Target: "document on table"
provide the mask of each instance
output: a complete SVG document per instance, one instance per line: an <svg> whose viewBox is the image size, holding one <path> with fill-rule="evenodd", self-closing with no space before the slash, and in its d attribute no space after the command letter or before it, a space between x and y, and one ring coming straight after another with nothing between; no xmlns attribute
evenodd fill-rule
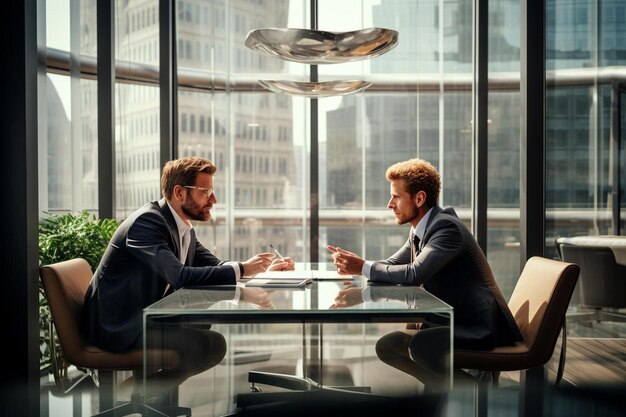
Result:
<svg viewBox="0 0 626 417"><path fill-rule="evenodd" d="M259 273L245 282L245 286L250 287L302 287L313 281L310 272L311 271L268 271L266 272Z"/></svg>
<svg viewBox="0 0 626 417"><path fill-rule="evenodd" d="M291 270L289 271L268 271L256 274L255 276L245 281L245 286L252 287L303 287L307 284L315 280L349 280L353 279L353 275L343 275L333 270L328 271L308 270Z"/></svg>
<svg viewBox="0 0 626 417"><path fill-rule="evenodd" d="M307 279L288 279L272 278L266 279L253 277L244 284L247 287L272 287L276 288L297 287L304 287L313 280L309 278Z"/></svg>
<svg viewBox="0 0 626 417"><path fill-rule="evenodd" d="M289 271L269 271L256 274L252 279L285 280L306 280L304 279L313 280L349 280L353 279L353 275L342 275L335 271L328 271L308 270L304 271L293 270Z"/></svg>

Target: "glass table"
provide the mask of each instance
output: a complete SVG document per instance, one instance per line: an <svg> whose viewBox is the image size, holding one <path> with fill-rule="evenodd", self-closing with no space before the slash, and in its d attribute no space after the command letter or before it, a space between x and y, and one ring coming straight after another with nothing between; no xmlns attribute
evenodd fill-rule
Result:
<svg viewBox="0 0 626 417"><path fill-rule="evenodd" d="M304 287L264 288L239 286L221 286L182 288L154 304L144 309L144 336L156 321L165 319L196 326L209 325L225 337L227 344L227 354L219 365L198 376L191 377L181 387L180 405L192 407L194 413L220 415L236 410L238 395L251 392L248 380L253 372L286 374L306 382L313 389L336 387L390 396L413 395L419 392L420 384L413 378L381 362L377 357L375 347L380 337L426 320L433 321L449 329L450 337L439 350L446 359L447 379L444 384L448 389L452 387L452 372L453 308L420 287L369 285L364 277L356 276L349 280L316 279L313 272L314 281ZM304 265L306 269L322 270L326 267L315 265ZM264 391L271 390L275 387L263 387Z"/></svg>

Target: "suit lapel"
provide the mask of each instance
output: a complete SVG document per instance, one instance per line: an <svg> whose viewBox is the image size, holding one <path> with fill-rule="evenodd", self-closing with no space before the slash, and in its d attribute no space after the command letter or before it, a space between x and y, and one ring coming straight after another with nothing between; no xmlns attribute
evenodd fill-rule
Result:
<svg viewBox="0 0 626 417"><path fill-rule="evenodd" d="M190 234L190 241L186 259L185 264L185 265L190 266L194 265L193 264L194 257L195 253L195 248L197 240L196 236L195 231L194 229L191 229Z"/></svg>
<svg viewBox="0 0 626 417"><path fill-rule="evenodd" d="M180 244L178 228L176 222L166 201L164 198L163 198L158 201L158 206L161 213L166 221L172 239L174 243L173 247L173 251L177 258L179 257L180 249L181 244ZM186 257L189 258L189 255Z"/></svg>
<svg viewBox="0 0 626 417"><path fill-rule="evenodd" d="M420 252L429 239L429 234L428 232L431 225L435 218L441 213L442 209L440 206L436 205L432 208L424 233L424 236L422 240L421 238L420 245Z"/></svg>

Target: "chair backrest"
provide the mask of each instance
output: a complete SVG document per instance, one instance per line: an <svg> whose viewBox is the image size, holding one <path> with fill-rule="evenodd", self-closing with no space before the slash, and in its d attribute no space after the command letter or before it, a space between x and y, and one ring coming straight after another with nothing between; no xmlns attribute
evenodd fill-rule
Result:
<svg viewBox="0 0 626 417"><path fill-rule="evenodd" d="M107 370L139 370L143 365L144 358L142 349L136 349L126 352L119 353L106 351L85 343L80 333L80 311L84 302L84 297L92 275L91 266L82 257L41 267L40 274L44 290L59 339L65 358L74 365L92 369ZM146 361L156 369L166 366L175 366L181 359L175 350L167 349L147 349L146 354Z"/></svg>
<svg viewBox="0 0 626 417"><path fill-rule="evenodd" d="M523 343L528 350L528 361L532 363L523 368L544 365L549 360L554 350L560 331L579 273L579 265L538 257L532 257L527 261L514 290L508 305L523 336Z"/></svg>
<svg viewBox="0 0 626 417"><path fill-rule="evenodd" d="M76 365L80 365L83 348L83 343L79 328L80 311L82 307L86 291L92 275L92 270L87 261L81 258L74 259L41 267L40 274L42 283L61 346L67 360Z"/></svg>
<svg viewBox="0 0 626 417"><path fill-rule="evenodd" d="M571 303L592 307L602 307L621 308L626 307L626 266L618 264L615 255L609 247L575 245L564 243L558 245L563 261L577 263L580 268L580 276L576 291L579 295Z"/></svg>

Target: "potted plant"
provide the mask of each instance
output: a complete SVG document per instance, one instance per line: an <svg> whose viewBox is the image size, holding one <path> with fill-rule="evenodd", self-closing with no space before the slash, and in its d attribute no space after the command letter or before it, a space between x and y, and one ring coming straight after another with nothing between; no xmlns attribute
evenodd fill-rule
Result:
<svg viewBox="0 0 626 417"><path fill-rule="evenodd" d="M116 219L99 219L85 211L78 213L69 213L61 215L50 215L39 222L39 265L41 266L80 257L86 260L94 271L97 267L112 236L119 225ZM46 298L40 281L39 289L40 339L40 370L43 374L52 372L52 351L60 352L60 346L52 346L50 331L51 317ZM61 366L66 371L67 366L57 363L57 367Z"/></svg>

